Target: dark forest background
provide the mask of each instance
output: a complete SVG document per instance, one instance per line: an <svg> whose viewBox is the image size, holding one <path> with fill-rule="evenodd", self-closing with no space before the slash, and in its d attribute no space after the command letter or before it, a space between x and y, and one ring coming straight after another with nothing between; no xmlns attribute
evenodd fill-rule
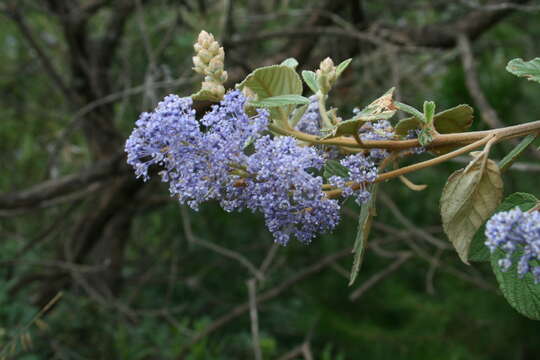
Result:
<svg viewBox="0 0 540 360"><path fill-rule="evenodd" d="M409 179L430 186L422 192L413 192L395 180L384 185L364 264L355 286L347 286L358 208L349 203L338 230L306 246L294 241L287 248L275 246L260 217L249 213L225 214L216 204L207 204L197 213L178 205L159 181L139 182L125 163L123 145L140 112L151 110L165 94L176 93L186 97L199 87L200 77L191 70L192 44L202 29L213 32L226 49L226 65L232 85L256 67L296 57L300 69L314 69L328 55L338 62L353 56L354 60L329 99L345 111L365 105L394 85L399 99L418 106L425 100L436 100L439 110L465 102L475 106L475 130L533 121L540 117L540 88L503 70L510 59L540 57L540 4L532 1L419 0L351 1L248 0L0 0L0 357L18 359L258 359L315 359L538 359L540 325L516 313L500 294L487 264L463 265L442 233L438 211L439 194L449 173L463 166L461 159L413 174ZM505 194L521 190L538 195L539 155L530 151L505 176ZM496 147L495 158L501 158L511 147L503 144ZM197 103L198 111L203 112L209 104Z"/></svg>

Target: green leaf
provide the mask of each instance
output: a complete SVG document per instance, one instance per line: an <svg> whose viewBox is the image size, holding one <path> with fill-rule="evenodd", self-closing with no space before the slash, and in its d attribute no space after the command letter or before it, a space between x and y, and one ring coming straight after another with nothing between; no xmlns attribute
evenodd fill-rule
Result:
<svg viewBox="0 0 540 360"><path fill-rule="evenodd" d="M302 91L302 82L299 76L294 69L286 65L274 65L257 69L247 76L245 80L238 84L237 88L242 89L247 87L257 95L256 101L261 101L265 99L282 95L301 95ZM293 104L284 106L274 107L270 109L271 114L273 119L279 119L282 121L288 121L288 116L294 108Z"/></svg>
<svg viewBox="0 0 540 360"><path fill-rule="evenodd" d="M529 61L525 61L521 58L517 58L512 60L508 62L506 70L515 75L520 77L524 77L531 81L540 82L540 58L536 58Z"/></svg>
<svg viewBox="0 0 540 360"><path fill-rule="evenodd" d="M531 134L523 138L521 142L512 149L499 163L499 168L503 171L507 170L513 163L523 152L535 139L539 135Z"/></svg>
<svg viewBox="0 0 540 360"><path fill-rule="evenodd" d="M498 265L498 261L506 255L500 250L496 250L491 256L491 266L499 284L499 288L510 305L521 314L531 319L540 320L540 285L534 283L533 276L528 272L522 279L518 278L517 271L517 264L522 251L515 252L512 257L512 266L504 273Z"/></svg>
<svg viewBox="0 0 540 360"><path fill-rule="evenodd" d="M435 103L432 101L425 101L423 105L424 115L427 124L431 124L433 121L436 106Z"/></svg>
<svg viewBox="0 0 540 360"><path fill-rule="evenodd" d="M295 58L288 58L284 60L280 65L283 65L288 66L294 69L298 66L299 63L298 62Z"/></svg>
<svg viewBox="0 0 540 360"><path fill-rule="evenodd" d="M354 283L356 279L363 261L363 257L366 249L372 220L375 213L375 207L378 184L373 184L369 190L371 193L371 197L369 201L361 206L356 238L353 248L354 258L350 274L349 287Z"/></svg>
<svg viewBox="0 0 540 360"><path fill-rule="evenodd" d="M471 126L473 119L473 108L465 104L460 104L458 106L445 110L434 115L434 124L436 131L443 134L467 131L466 130ZM396 128L396 132L398 135L405 136L409 130L417 129L421 128L421 123L415 116L398 121Z"/></svg>
<svg viewBox="0 0 540 360"><path fill-rule="evenodd" d="M330 138L345 135L355 134L363 123L371 121L390 119L396 112L393 106L394 102L392 98L395 88L391 88L387 92L367 106L363 110L356 114L353 118L339 123L331 130L330 134L327 135L323 138Z"/></svg>
<svg viewBox="0 0 540 360"><path fill-rule="evenodd" d="M395 101L394 104L396 108L402 111L411 115L413 115L413 118L424 123L426 123L426 119L423 113L411 106L400 102Z"/></svg>
<svg viewBox="0 0 540 360"><path fill-rule="evenodd" d="M350 57L349 59L345 60L339 64L336 68L336 74L338 78L344 70L348 67L352 60Z"/></svg>
<svg viewBox="0 0 540 360"><path fill-rule="evenodd" d="M476 232L498 206L502 197L503 184L497 164L492 160L474 158L474 163L469 165L466 169L462 169L455 172L449 177L441 196L440 205L443 228L448 237L462 261L467 264L470 244Z"/></svg>
<svg viewBox="0 0 540 360"><path fill-rule="evenodd" d="M309 99L300 95L289 94L287 95L281 95L265 98L261 100L257 101L250 101L249 105L257 107L276 107L280 106L297 104L306 105L310 103Z"/></svg>
<svg viewBox="0 0 540 360"><path fill-rule="evenodd" d="M192 100L205 101L220 102L223 98L219 98L213 94L213 93L206 90L201 89L196 93L191 95Z"/></svg>
<svg viewBox="0 0 540 360"><path fill-rule="evenodd" d="M451 108L443 111L435 115L434 120L435 129L440 133L445 134L449 133L464 132L468 130L472 124L473 118L473 108L466 104L461 104Z"/></svg>
<svg viewBox="0 0 540 360"><path fill-rule="evenodd" d="M315 72L311 71L304 70L303 72L302 70L302 77L304 81L312 91L313 93L317 93L319 89L317 78Z"/></svg>
<svg viewBox="0 0 540 360"><path fill-rule="evenodd" d="M517 263L522 254L522 250L518 250L513 254L512 259L513 265L505 272L501 271L498 262L504 255L503 251L497 250L491 255L491 265L500 287L501 291L511 306L515 308L521 314L532 319L540 320L540 285L535 284L532 276L529 272L521 279L518 278L517 271ZM496 212L509 210L519 206L522 211L526 211L532 208L538 203L538 199L531 194L523 193L514 193L506 198Z"/></svg>
<svg viewBox="0 0 540 360"><path fill-rule="evenodd" d="M526 193L513 193L504 199L504 200L501 204L489 217L496 213L510 210L518 206L524 211L534 207L538 200L537 198L530 194ZM489 250L485 245L486 238L485 237L485 222L480 229L475 234L470 246L468 259L471 261L490 261L490 254Z"/></svg>
<svg viewBox="0 0 540 360"><path fill-rule="evenodd" d="M340 164L340 162L335 160L329 160L324 164L323 177L328 180L331 176L338 176L344 178L345 178L349 175L349 171L348 168Z"/></svg>

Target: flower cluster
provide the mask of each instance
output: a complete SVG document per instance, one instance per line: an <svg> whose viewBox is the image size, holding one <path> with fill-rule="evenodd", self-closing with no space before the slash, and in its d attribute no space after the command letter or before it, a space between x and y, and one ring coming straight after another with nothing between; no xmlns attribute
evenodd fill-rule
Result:
<svg viewBox="0 0 540 360"><path fill-rule="evenodd" d="M518 275L522 278L525 274L530 272L533 276L536 283L540 283L540 264L537 263L540 259L540 212L536 211L532 212L522 212L518 207L512 210L495 214L487 223L485 233L487 239L486 244L492 253L497 249L502 250L507 255L499 261L499 265L503 271L507 271L512 265L512 260L515 253L520 252L520 257L517 263L517 269Z"/></svg>
<svg viewBox="0 0 540 360"><path fill-rule="evenodd" d="M323 178L312 173L324 165L322 154L316 149L299 146L294 138L262 136L267 127L269 113L265 110L259 110L255 116L248 116L244 110L246 99L240 91L233 91L226 94L220 104L215 106L198 121L189 98L180 98L175 95L167 96L152 113L143 113L136 123L136 127L127 141L125 149L128 155L128 163L134 167L137 176L147 181L151 165L157 164L163 168L160 174L163 181L168 182L170 193L197 211L200 203L210 200L217 200L226 211L248 209L261 212L265 218L266 224L278 243L286 244L292 235L302 242L308 242L319 233L332 230L339 221L339 205L337 201L327 198L322 190Z"/></svg>
<svg viewBox="0 0 540 360"><path fill-rule="evenodd" d="M196 210L201 202L214 199L227 202L229 193L238 177L229 175L235 165L245 163L244 149L249 142L255 140L267 126L268 116L267 111L260 111L255 117L248 117L243 109L246 99L237 91L227 94L222 102L203 117L200 122L196 120L191 100L173 95L167 96L157 107L153 113L143 113L136 123L136 127L127 141L125 149L128 154L128 163L134 167L137 175L147 181L149 167L154 164L159 164L163 169L160 173L162 180L169 183L169 189L172 195L177 197L183 203L187 203ZM207 131L202 131L203 124Z"/></svg>
<svg viewBox="0 0 540 360"><path fill-rule="evenodd" d="M348 176L345 178L335 175L329 178L329 182L334 186L343 190L342 195L346 197L354 195L358 204L365 204L370 198L370 193L366 188L366 184L373 183L377 177L378 171L376 166L370 158L360 153L356 154L350 155L340 161L340 164L348 169ZM359 184L360 188L354 192L352 188L345 183L348 182L353 182Z"/></svg>
<svg viewBox="0 0 540 360"><path fill-rule="evenodd" d="M363 125L359 128L359 136L361 140L389 140L394 138L395 136L394 130L390 122L386 120L381 120L373 122L368 122ZM370 155L374 160L379 161L385 158L389 155L388 151L383 149L370 149Z"/></svg>
<svg viewBox="0 0 540 360"><path fill-rule="evenodd" d="M318 98L316 94L309 97L310 103L306 111L297 124L295 128L300 131L313 135L321 136L321 118L319 110Z"/></svg>
<svg viewBox="0 0 540 360"><path fill-rule="evenodd" d="M337 201L326 198L321 190L323 183L322 177L312 175L311 170L320 170L324 163L320 153L314 148L298 146L295 139L291 137L280 137L272 139L268 136L264 136L255 143L255 153L248 158L247 169L249 173L256 174L255 178L248 178L245 190L249 197L247 204L248 208L262 212L265 218L266 224L278 243L286 244L292 234L302 242L310 242L316 233L325 232L333 229L339 221L339 205Z"/></svg>

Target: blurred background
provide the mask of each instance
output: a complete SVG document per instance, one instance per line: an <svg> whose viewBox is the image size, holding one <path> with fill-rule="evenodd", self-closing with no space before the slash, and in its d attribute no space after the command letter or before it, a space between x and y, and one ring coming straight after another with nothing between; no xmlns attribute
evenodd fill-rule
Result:
<svg viewBox="0 0 540 360"><path fill-rule="evenodd" d="M540 325L516 313L501 296L488 264L461 264L442 232L437 203L446 178L467 160L460 159L410 175L412 181L429 186L422 192L413 192L394 179L384 185L362 270L354 286L347 287L358 207L347 203L340 228L306 246L295 241L286 247L275 246L260 216L247 213L226 214L215 204L208 204L195 214L169 197L167 187L156 180L146 183L136 180L125 162L123 146L140 112L151 110L163 96L172 93L187 96L199 88L201 79L191 70L192 44L202 29L212 32L224 46L231 87L253 69L295 56L301 69L315 70L322 59L330 55L336 63L350 57L355 58L328 101L345 113L370 102L394 85L399 100L419 107L424 100L436 100L438 111L464 102L475 106L475 130L533 121L540 117L539 87L504 71L507 61L518 56L528 60L540 55L540 3L532 1L428 0L347 1L253 0L1 0L0 13L0 358L31 359L528 359L538 358ZM530 151L505 176L505 195L522 189L538 196L539 154ZM496 147L493 158L501 158L512 146L503 144ZM201 114L209 104L196 103Z"/></svg>

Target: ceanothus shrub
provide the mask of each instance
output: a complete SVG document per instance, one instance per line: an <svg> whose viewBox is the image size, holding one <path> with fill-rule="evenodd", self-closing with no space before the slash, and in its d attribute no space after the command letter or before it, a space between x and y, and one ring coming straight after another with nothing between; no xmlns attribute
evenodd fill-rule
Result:
<svg viewBox="0 0 540 360"><path fill-rule="evenodd" d="M217 201L226 212L248 210L263 214L266 226L278 244L286 245L293 237L306 245L320 234L331 232L340 222L340 206L350 196L361 206L359 230L354 246L354 261L350 284L355 280L366 244L378 186L389 179L398 178L412 190L424 189L403 178L405 174L429 167L469 152L473 159L466 167L453 173L442 191L441 216L444 230L462 261L490 261L504 295L518 311L532 318L540 319L540 202L532 194L516 193L503 200L502 175L540 133L540 121L486 131L467 132L472 122L472 107L463 104L437 113L434 101L425 101L422 111L393 99L393 88L362 109L355 109L348 119L336 109L327 107L328 95L351 60L347 60L336 66L330 58L323 59L318 70L296 73L297 61L291 58L280 64L256 69L230 91L223 86L228 77L224 67L225 53L213 36L202 31L195 45L194 70L205 77L200 91L188 97L169 95L162 100L153 112L141 114L125 147L128 163L134 168L136 176L147 182L153 172L169 185L171 196L195 210L205 201ZM527 62L517 58L509 62L507 71L540 83L540 58ZM497 142L521 136L523 141L498 163L489 159L490 150ZM430 159L392 170L386 170L389 165L423 152L435 155ZM206 100L214 103L209 111L197 119L192 100ZM399 110L411 116L396 122L392 120ZM313 94L308 99L304 95L303 80Z"/></svg>

